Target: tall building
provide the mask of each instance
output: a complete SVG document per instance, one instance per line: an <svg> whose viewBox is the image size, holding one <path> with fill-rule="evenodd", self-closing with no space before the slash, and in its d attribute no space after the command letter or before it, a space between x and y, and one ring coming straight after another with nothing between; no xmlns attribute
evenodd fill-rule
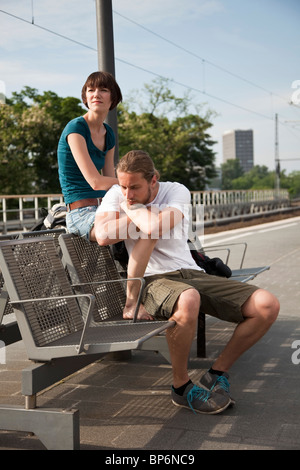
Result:
<svg viewBox="0 0 300 470"><path fill-rule="evenodd" d="M230 159L239 159L241 166L245 172L249 171L253 166L254 162L253 139L253 130L230 130L223 133L223 163Z"/></svg>

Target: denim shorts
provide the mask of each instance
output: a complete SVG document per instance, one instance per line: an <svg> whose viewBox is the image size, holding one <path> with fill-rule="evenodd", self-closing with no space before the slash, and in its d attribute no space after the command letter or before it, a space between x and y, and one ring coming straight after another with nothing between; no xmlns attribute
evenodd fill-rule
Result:
<svg viewBox="0 0 300 470"><path fill-rule="evenodd" d="M79 208L66 213L66 225L68 233L73 233L79 236L84 237L89 241L90 232L94 225L96 211L99 206L89 206L85 207Z"/></svg>

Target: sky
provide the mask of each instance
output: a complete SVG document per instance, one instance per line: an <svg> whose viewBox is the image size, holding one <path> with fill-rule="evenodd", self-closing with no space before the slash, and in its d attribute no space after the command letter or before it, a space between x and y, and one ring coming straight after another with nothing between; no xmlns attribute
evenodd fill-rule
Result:
<svg viewBox="0 0 300 470"><path fill-rule="evenodd" d="M275 167L275 154L279 157L282 168L287 174L300 169L300 0L163 0L112 0L115 62L116 78L121 88L124 100L131 102L132 97L143 101L142 91L145 84L150 84L158 77L167 78L172 92L178 97L183 97L188 91L195 106L192 111L204 114L212 110L210 134L216 144L212 147L216 154L216 165L222 164L222 137L224 132L233 129L254 129L254 165L266 165L272 171ZM22 90L26 85L35 88L41 93L50 90L62 97L72 96L80 98L82 87L88 75L98 69L96 9L95 0L0 0L0 91L10 97L12 92ZM277 140L276 144L275 115L278 115Z"/></svg>

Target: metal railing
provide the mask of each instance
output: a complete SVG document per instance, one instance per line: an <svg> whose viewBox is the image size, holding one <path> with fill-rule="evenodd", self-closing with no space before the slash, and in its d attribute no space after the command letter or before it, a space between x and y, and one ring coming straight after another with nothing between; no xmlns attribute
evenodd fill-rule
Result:
<svg viewBox="0 0 300 470"><path fill-rule="evenodd" d="M264 212L290 206L290 200L288 190L282 190L278 191L272 190L237 190L217 191L191 191L191 199L194 212L194 219L197 223L197 207L202 206L201 216L202 222L215 219L233 217L239 214L251 214L259 212ZM43 208L49 211L54 203L63 202L63 194L32 194L30 195L0 195L0 232L5 234L9 231L18 230L28 230L42 218L41 209Z"/></svg>
<svg viewBox="0 0 300 470"><path fill-rule="evenodd" d="M289 200L289 195L288 191L283 189L278 191L276 190L224 190L216 191L218 190L204 191L191 191L192 198L192 202L193 206L198 204L202 204L207 206L218 205L222 204L227 205L239 203L246 203L261 202L283 200Z"/></svg>
<svg viewBox="0 0 300 470"><path fill-rule="evenodd" d="M227 190L225 191L203 191L199 192L193 191L191 193L193 212L193 219L197 224L206 223L222 219L223 221L236 218L242 216L247 218L264 213L277 211L289 208L291 204L288 190ZM198 210L201 206L201 211Z"/></svg>
<svg viewBox="0 0 300 470"><path fill-rule="evenodd" d="M24 230L29 228L40 220L42 216L41 210L45 208L48 212L54 204L59 202L63 202L63 194L39 194L33 195L0 195L0 232L7 233L7 231L18 230Z"/></svg>

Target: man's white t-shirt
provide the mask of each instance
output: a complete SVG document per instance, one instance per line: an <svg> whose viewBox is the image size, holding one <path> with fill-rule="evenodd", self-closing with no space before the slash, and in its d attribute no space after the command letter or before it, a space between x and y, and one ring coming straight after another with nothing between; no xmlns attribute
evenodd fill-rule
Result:
<svg viewBox="0 0 300 470"><path fill-rule="evenodd" d="M182 269L194 269L203 271L195 262L190 252L189 247L187 242L189 229L190 201L190 192L184 185L174 182L159 182L159 189L155 198L148 206L154 206L161 210L166 207L171 207L176 208L184 214L183 220L172 229L167 231L157 242L151 255L145 272L145 276L164 273ZM119 185L114 185L106 194L96 212L117 212L124 213L120 206L121 202L125 199ZM137 240L131 238L124 240L129 257ZM136 232L136 239L138 236L138 232Z"/></svg>

